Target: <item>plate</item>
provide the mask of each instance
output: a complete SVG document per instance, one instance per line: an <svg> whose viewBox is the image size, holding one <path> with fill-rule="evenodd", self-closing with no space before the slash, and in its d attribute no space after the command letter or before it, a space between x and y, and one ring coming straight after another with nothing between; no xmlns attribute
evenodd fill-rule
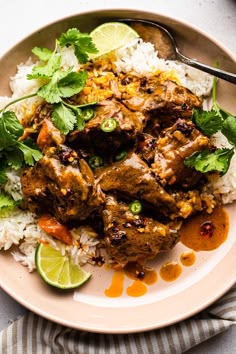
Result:
<svg viewBox="0 0 236 354"><path fill-rule="evenodd" d="M163 327L177 322L193 315L205 308L225 293L236 282L236 244L235 240L236 230L235 216L236 204L231 204L227 209L230 220L230 228L227 240L213 252L196 252L196 261L192 267L184 267L181 275L175 282L165 282L159 278L155 284L148 287L148 292L144 296L136 297L130 297L125 293L119 298L109 298L104 295L104 291L111 284L112 271L104 268L92 269L93 275L91 280L75 292L61 292L47 286L36 273L31 274L23 267L13 260L10 252L0 252L0 285L11 297L30 310L50 320L68 327L94 332L109 333L127 333L144 331ZM26 61L33 46L45 47L53 45L54 38L69 28L77 27L82 31L88 32L100 23L123 17L144 18L161 23L169 28L174 34L178 44L183 53L211 65L218 61L220 67L231 72L235 71L236 64L232 54L208 35L188 24L154 13L125 9L116 9L87 12L72 16L50 24L25 38L1 58L0 63L1 71L5 74L0 83L0 96L10 94L8 85L9 77L15 74L16 64ZM226 110L236 113L234 105L236 93L236 86L219 80L218 100ZM161 255L154 263L155 269L159 270L161 265L169 261L179 262L180 256L187 248L179 243L172 251L165 255ZM131 280L127 278L125 282L125 287L129 286Z"/></svg>

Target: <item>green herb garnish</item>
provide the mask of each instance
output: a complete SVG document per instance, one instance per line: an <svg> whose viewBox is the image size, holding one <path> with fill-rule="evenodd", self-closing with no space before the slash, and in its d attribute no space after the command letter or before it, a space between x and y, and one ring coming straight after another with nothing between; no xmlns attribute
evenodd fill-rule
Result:
<svg viewBox="0 0 236 354"><path fill-rule="evenodd" d="M195 109L193 113L192 119L197 128L204 134L209 137L218 132L220 132L226 137L228 141L232 146L232 148L220 148L213 151L205 150L192 154L191 156L185 159L184 163L186 166L194 168L198 171L204 173L212 171L218 171L222 177L228 170L232 156L233 156L236 145L236 117L231 114L223 109L218 103L216 97L216 85L218 79L214 78L212 94L212 107L210 111Z"/></svg>
<svg viewBox="0 0 236 354"><path fill-rule="evenodd" d="M4 216L8 213L12 211L18 204L19 206L19 201L15 201L12 197L5 193L1 192L0 197L0 217Z"/></svg>
<svg viewBox="0 0 236 354"><path fill-rule="evenodd" d="M185 159L185 165L188 167L192 167L201 172L204 173L215 171L219 171L220 175L224 175L228 170L231 159L234 153L234 148L230 149L224 148L220 149L217 149L213 152L208 150L204 150L199 152L196 152L189 157Z"/></svg>
<svg viewBox="0 0 236 354"><path fill-rule="evenodd" d="M63 134L67 134L75 128L82 130L85 124L84 121L86 117L81 114L80 107L84 107L85 105L78 105L74 106L66 103L64 99L68 98L82 91L86 84L87 76L87 71L81 70L79 72L73 71L73 67L71 67L65 71L61 69L62 53L62 48L71 46L74 48L74 52L79 62L83 64L88 60L88 53L97 53L97 50L89 34L85 33L81 33L78 29L73 28L62 34L59 39L56 40L55 47L53 51L47 48L42 48L36 47L31 50L37 56L40 61L40 64L34 66L31 73L27 75L28 80L37 79L43 79L43 84L36 92L27 96L21 97L11 102L0 111L1 114L12 104L31 97L38 96L43 98L47 102L53 105L52 120L57 129L59 129ZM87 105L93 105L97 102L93 102Z"/></svg>
<svg viewBox="0 0 236 354"><path fill-rule="evenodd" d="M17 98L6 105L0 112L0 184L4 184L7 181L6 172L9 167L16 169L20 168L25 164L32 166L36 162L41 159L42 155L37 146L28 139L22 140L24 129L13 111L6 109L13 104L31 97L38 96L43 98L47 102L53 105L52 114L52 120L57 129L66 135L75 128L80 130L84 129L85 123L88 118L84 111L84 107L90 106L96 104L96 102L82 105L72 105L67 103L64 99L68 98L82 91L86 83L88 73L84 70L74 71L72 67L65 71L61 69L62 53L62 48L70 46L74 47L74 52L79 62L83 64L88 60L88 53L97 53L97 50L88 33L81 33L78 29L73 28L64 33L56 40L55 47L53 51L47 48L42 48L36 47L32 49L33 54L37 56L41 63L34 66L31 73L27 75L28 80L37 79L43 79L43 84L37 91L31 94ZM90 119L93 115L93 110L89 107Z"/></svg>
<svg viewBox="0 0 236 354"><path fill-rule="evenodd" d="M0 160L1 164L0 173L0 183L6 183L6 171L9 166L15 169L19 169L24 163L28 165L32 165L42 157L42 153L38 149L36 146L32 146L28 145L27 140L19 140L23 133L23 128L13 111L7 111L3 112L0 118Z"/></svg>
<svg viewBox="0 0 236 354"><path fill-rule="evenodd" d="M67 31L67 32L62 34L59 39L59 43L61 47L65 47L72 46L74 47L74 52L79 62L83 64L87 62L89 58L88 53L98 53L98 51L92 40L91 36L89 34L85 33L81 33L78 29L74 28L72 28Z"/></svg>

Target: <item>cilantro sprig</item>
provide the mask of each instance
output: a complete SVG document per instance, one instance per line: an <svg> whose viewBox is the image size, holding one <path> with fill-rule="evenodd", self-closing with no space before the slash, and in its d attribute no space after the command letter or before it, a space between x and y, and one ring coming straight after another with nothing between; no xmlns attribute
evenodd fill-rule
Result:
<svg viewBox="0 0 236 354"><path fill-rule="evenodd" d="M15 201L12 197L4 192L1 192L0 195L0 217L2 217L6 215L10 212L18 205L19 205L19 201Z"/></svg>
<svg viewBox="0 0 236 354"><path fill-rule="evenodd" d="M42 153L38 149L37 147L30 144L29 140L18 140L22 137L24 130L18 119L13 111L7 111L2 113L0 120L0 184L5 183L6 181L6 172L8 167L12 167L13 169L17 169L21 168L24 164L32 166L37 161L42 157Z"/></svg>
<svg viewBox="0 0 236 354"><path fill-rule="evenodd" d="M62 48L71 46L74 50L74 53L77 58L79 63L83 64L86 63L89 57L88 53L98 53L90 35L86 33L81 33L77 28L73 28L62 34L56 42L54 51L44 48L35 47L32 51L40 60L42 64L37 65L33 68L31 73L26 77L29 79L36 79L41 78L49 80L37 90L37 95L45 99L47 103L54 104L52 116L52 120L55 126L65 135L75 128L82 130L84 127L85 123L81 114L81 108L83 105L72 106L67 104L64 99L68 98L82 91L86 84L88 73L82 69L78 72L74 71L72 67L65 71L61 69L62 52ZM97 102L93 102L91 105L95 104Z"/></svg>
<svg viewBox="0 0 236 354"><path fill-rule="evenodd" d="M97 53L97 50L89 34L85 33L81 33L78 29L73 28L62 34L55 42L55 46L54 50L46 48L34 47L31 52L39 58L39 63L34 66L30 74L26 75L28 80L37 79L43 79L43 83L37 91L25 96L20 97L7 104L0 112L0 184L4 184L7 181L6 172L8 168L19 169L25 164L31 166L41 158L42 154L36 145L30 139L22 140L24 129L13 111L7 110L10 105L37 95L53 106L52 113L52 120L54 124L63 134L67 134L75 128L81 130L85 127L85 119L83 114L85 105L72 105L66 102L65 100L82 91L86 83L88 74L85 70L75 71L73 66L66 70L61 69L62 55L62 48L72 46L79 63L84 64L89 58L88 53ZM90 107L97 102L90 102Z"/></svg>
<svg viewBox="0 0 236 354"><path fill-rule="evenodd" d="M216 97L216 89L217 79L214 77L212 95L212 106L211 110L207 111L200 109L194 109L192 119L197 128L204 134L209 137L218 132L221 132L232 146L232 148L219 148L212 151L207 149L202 151L196 152L184 160L186 166L194 168L198 171L204 173L213 171L217 171L222 176L228 171L231 159L232 159L236 145L236 117L222 108L218 103Z"/></svg>
<svg viewBox="0 0 236 354"><path fill-rule="evenodd" d="M207 149L193 154L188 158L185 161L185 165L189 167L193 167L198 171L205 173L213 171L217 171L221 174L219 175L224 175L228 170L230 162L231 159L234 153L234 149L220 148L222 149L216 149L215 151L211 151Z"/></svg>
<svg viewBox="0 0 236 354"><path fill-rule="evenodd" d="M78 29L74 28L72 28L67 31L67 32L62 34L59 39L59 43L62 48L64 47L73 46L74 50L74 52L79 62L83 64L87 62L89 58L88 53L94 54L99 52L92 40L91 36L87 33L81 33Z"/></svg>
<svg viewBox="0 0 236 354"><path fill-rule="evenodd" d="M84 105L77 105L75 106L67 104L65 100L82 91L86 84L88 74L86 70L74 71L72 66L68 70L64 70L61 68L62 56L62 48L72 46L79 63L85 64L89 57L88 53L98 53L90 35L86 33L81 33L77 28L73 28L62 34L55 42L55 47L53 51L47 48L34 47L32 50L33 54L38 57L40 63L34 66L30 74L26 75L28 80L37 79L43 79L43 83L36 92L26 96L23 96L7 104L0 112L11 112L5 110L12 104L31 97L38 96L42 98L47 102L53 105L52 121L56 127L65 135L75 128L81 130L84 128L85 122L83 118L83 109ZM26 149L21 147L21 149L26 154ZM90 105L93 105L97 102L91 102ZM0 142L0 149L1 147L1 140Z"/></svg>

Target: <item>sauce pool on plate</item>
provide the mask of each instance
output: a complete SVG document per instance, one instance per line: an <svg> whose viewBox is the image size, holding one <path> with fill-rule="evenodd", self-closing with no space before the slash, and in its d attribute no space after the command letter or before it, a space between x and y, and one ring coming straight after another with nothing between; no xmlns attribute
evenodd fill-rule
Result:
<svg viewBox="0 0 236 354"><path fill-rule="evenodd" d="M162 265L160 269L160 275L163 280L169 282L171 282L175 280L180 276L182 272L182 268L178 263L173 261L174 262L169 262Z"/></svg>
<svg viewBox="0 0 236 354"><path fill-rule="evenodd" d="M225 209L221 206L215 208L211 214L209 214L206 212L194 216L185 221L183 225L180 230L180 239L183 244L191 249L195 251L210 251L215 249L219 247L222 243L226 241L229 229L229 220L228 215Z"/></svg>
<svg viewBox="0 0 236 354"><path fill-rule="evenodd" d="M180 255L180 260L183 266L188 267L192 266L194 264L196 260L196 256L194 252L192 251L188 251L183 253Z"/></svg>

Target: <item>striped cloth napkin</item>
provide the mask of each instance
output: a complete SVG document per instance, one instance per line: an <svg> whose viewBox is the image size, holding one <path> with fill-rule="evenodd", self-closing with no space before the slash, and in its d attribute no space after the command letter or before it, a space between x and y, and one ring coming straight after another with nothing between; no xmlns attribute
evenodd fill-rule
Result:
<svg viewBox="0 0 236 354"><path fill-rule="evenodd" d="M219 300L204 311L193 317L184 321L165 328L142 333L126 334L112 335L114 334L101 334L85 332L64 327L51 322L36 315L30 312L25 315L14 322L1 332L0 337L0 354L6 354L13 353L32 354L45 353L49 354L53 353L58 354L133 354L178 354L183 353L194 346L223 331L236 324L236 284L230 291Z"/></svg>

